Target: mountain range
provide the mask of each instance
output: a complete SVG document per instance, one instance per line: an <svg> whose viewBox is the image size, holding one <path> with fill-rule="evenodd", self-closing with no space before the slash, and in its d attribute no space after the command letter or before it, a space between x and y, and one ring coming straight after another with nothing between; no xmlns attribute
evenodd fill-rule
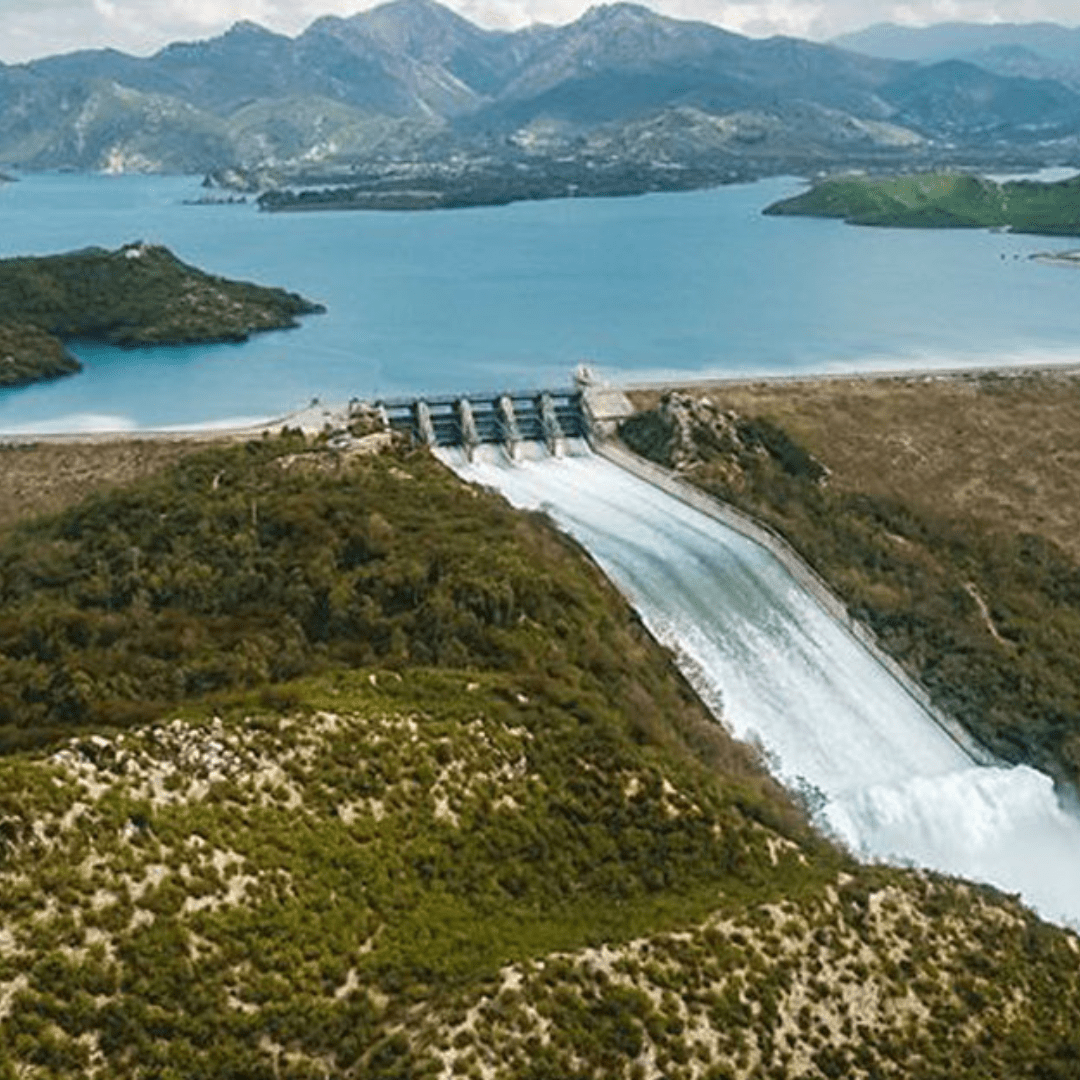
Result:
<svg viewBox="0 0 1080 1080"><path fill-rule="evenodd" d="M870 38L823 45L788 37L753 40L706 23L677 20L627 2L597 6L564 27L540 25L510 32L482 29L433 0L394 0L351 17L324 17L293 38L245 21L208 41L172 44L146 59L111 50L91 50L0 67L0 161L14 168L211 173L227 184L256 186L350 182L427 188L448 175L542 173L571 162L581 171L614 171L630 186L679 186L822 167L941 161L1056 163L1076 155L1080 137L1080 87L1055 78L997 70L951 55L929 63L906 57L865 55Z"/></svg>
<svg viewBox="0 0 1080 1080"><path fill-rule="evenodd" d="M1060 81L1074 90L1080 90L1080 27L1071 28L1045 22L1028 24L1000 23L984 24L951 22L925 27L908 27L890 23L876 24L861 31L835 38L832 44L876 57L917 62L924 64L952 60L969 62L999 75L1028 77Z"/></svg>

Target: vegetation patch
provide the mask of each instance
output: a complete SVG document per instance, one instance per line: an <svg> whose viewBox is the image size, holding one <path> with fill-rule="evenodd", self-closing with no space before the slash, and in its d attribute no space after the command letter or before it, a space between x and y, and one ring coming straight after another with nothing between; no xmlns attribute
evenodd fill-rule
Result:
<svg viewBox="0 0 1080 1080"><path fill-rule="evenodd" d="M165 247L133 242L113 252L94 247L64 255L0 259L0 388L79 371L79 364L62 345L63 341L78 338L125 346L166 345L215 341L244 341L253 332L296 326L298 316L325 310L294 293L209 275L180 261Z"/></svg>
<svg viewBox="0 0 1080 1080"><path fill-rule="evenodd" d="M840 176L821 181L806 193L774 203L763 212L767 214L842 218L850 224L926 228L1008 228L1016 232L1052 235L1080 235L1080 177L1050 183L1025 180L997 182L966 173L937 172L885 177L871 176Z"/></svg>
<svg viewBox="0 0 1080 1080"><path fill-rule="evenodd" d="M908 1076L1068 1076L1076 1052L1077 940L991 890L901 870L859 867L798 827L784 828L731 777L698 769L628 735L626 712L598 724L555 702L528 698L513 675L365 669L291 684L292 710L249 712L243 703L120 733L74 737L48 754L0 760L0 1070L26 1077L355 1077L630 1078Z"/></svg>
<svg viewBox="0 0 1080 1080"><path fill-rule="evenodd" d="M54 378L80 370L80 365L56 338L36 327L18 323L0 322L0 387L15 387L36 381Z"/></svg>
<svg viewBox="0 0 1080 1080"><path fill-rule="evenodd" d="M429 1017L442 1075L502 1078L613 1077L735 1078L754 1077L904 1077L1067 1076L1077 1041L1059 1008L1064 999L1077 1001L1076 939L1044 930L1028 913L972 886L912 874L878 870L840 877L821 894L719 914L694 927L504 967L495 985L465 1011ZM1050 976L1031 979L1031 957Z"/></svg>
<svg viewBox="0 0 1080 1080"><path fill-rule="evenodd" d="M153 467L137 445L100 490L78 503L62 484L58 514L19 521L0 535L6 756L0 759L0 1076L133 1078L608 1078L1067 1075L1076 1057L1077 941L993 891L899 870L861 867L818 836L746 749L728 739L598 570L541 518L515 513L492 494L468 488L424 452L341 453L288 432L252 443L189 449L131 485L114 482ZM749 460L776 458L805 483L813 461L775 426L754 422L735 428ZM51 463L53 447L22 447L11 461Z"/></svg>

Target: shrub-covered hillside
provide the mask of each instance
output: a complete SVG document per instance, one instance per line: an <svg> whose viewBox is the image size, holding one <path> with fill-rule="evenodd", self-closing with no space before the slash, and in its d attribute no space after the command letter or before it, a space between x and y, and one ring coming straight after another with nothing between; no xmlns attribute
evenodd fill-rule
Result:
<svg viewBox="0 0 1080 1080"><path fill-rule="evenodd" d="M92 497L58 515L9 530L0 543L0 734L14 741L52 737L80 724L118 723L161 715L183 702L213 693L255 689L343 666L477 667L511 672L534 681L590 678L595 692L628 695L639 703L634 722L647 732L682 711L700 712L637 622L594 568L543 522L521 516L491 494L464 488L425 452L350 456L307 446L300 434L285 436L203 451L133 486Z"/></svg>
<svg viewBox="0 0 1080 1080"><path fill-rule="evenodd" d="M81 370L78 361L68 353L59 340L37 327L15 322L0 322L0 388L24 385L31 382L57 377Z"/></svg>
<svg viewBox="0 0 1080 1080"><path fill-rule="evenodd" d="M156 476L1 535L7 737L32 734L50 745L0 758L0 1076L218 1079L488 1077L504 1080L849 1076L1066 1077L1076 1057L1077 940L990 891L905 871L861 868L809 831L798 812L707 714L598 571L542 520L515 514L491 494L467 488L424 453L339 454L289 436L193 454Z"/></svg>
<svg viewBox="0 0 1080 1080"><path fill-rule="evenodd" d="M320 312L323 308L287 291L209 275L180 261L165 247L134 243L113 251L96 248L54 256L0 259L0 387L68 374L79 367L60 342L73 338L94 339L125 346L162 345L225 340L241 341L254 332L295 326L298 315Z"/></svg>

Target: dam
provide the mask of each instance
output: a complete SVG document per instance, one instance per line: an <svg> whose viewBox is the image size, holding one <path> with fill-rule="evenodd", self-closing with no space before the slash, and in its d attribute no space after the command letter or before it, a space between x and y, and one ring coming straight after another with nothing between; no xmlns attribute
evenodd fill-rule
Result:
<svg viewBox="0 0 1080 1080"><path fill-rule="evenodd" d="M981 881L1018 894L1046 918L1080 927L1080 815L1061 801L1049 777L1029 767L998 765L936 718L923 699L767 546L595 451L584 437L564 437L557 454L543 440L478 439L472 446L451 433L430 443L438 457L465 480L499 491L516 507L545 511L560 528L579 541L632 604L655 637L674 652L679 666L720 722L737 737L756 746L774 774L811 807L817 823L861 859L924 867ZM599 425L585 397L580 413L587 432Z"/></svg>
<svg viewBox="0 0 1080 1080"><path fill-rule="evenodd" d="M579 439L588 435L590 430L585 408L585 389L580 385L574 389L507 392L500 394L462 394L385 400L376 403L389 429L409 435L414 442L431 448L454 446L461 447L470 461L480 445L501 444L510 459L515 459L522 444L530 442L542 443L552 455L563 453L567 439Z"/></svg>

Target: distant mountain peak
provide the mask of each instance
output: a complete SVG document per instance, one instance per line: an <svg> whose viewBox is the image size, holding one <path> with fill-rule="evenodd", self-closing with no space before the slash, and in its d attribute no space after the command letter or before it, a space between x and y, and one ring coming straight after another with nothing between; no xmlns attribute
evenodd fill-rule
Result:
<svg viewBox="0 0 1080 1080"><path fill-rule="evenodd" d="M282 36L251 20L244 19L236 22L226 31L226 36L243 37L269 37L276 38Z"/></svg>
<svg viewBox="0 0 1080 1080"><path fill-rule="evenodd" d="M382 4L344 19L327 18L319 21L351 35L358 33L382 48L420 58L431 53L441 55L448 45L506 36L501 32L484 30L436 0L389 0Z"/></svg>
<svg viewBox="0 0 1080 1080"><path fill-rule="evenodd" d="M643 5L623 0L616 0L616 2L597 4L589 7L578 20L578 24L582 26L607 23L636 24L647 24L652 25L669 24L677 22Z"/></svg>
<svg viewBox="0 0 1080 1080"><path fill-rule="evenodd" d="M468 21L447 6L435 0L385 0L387 1L370 9L364 14L371 15L379 13L404 12L413 12L438 13L443 16L448 16L456 20Z"/></svg>

